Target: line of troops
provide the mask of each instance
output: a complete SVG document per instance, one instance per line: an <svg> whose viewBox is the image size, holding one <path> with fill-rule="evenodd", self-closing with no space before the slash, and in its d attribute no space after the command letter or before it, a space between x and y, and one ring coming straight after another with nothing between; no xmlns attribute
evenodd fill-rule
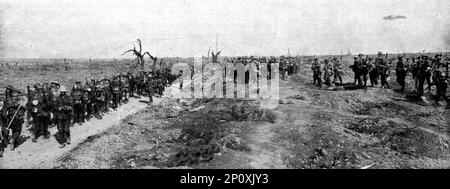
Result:
<svg viewBox="0 0 450 189"><path fill-rule="evenodd" d="M271 77L271 64L273 63L277 63L279 64L279 68L280 78L284 80L285 80L290 76L298 73L300 69L300 66L303 60L299 57L283 56L278 57L278 58L273 56L269 57L258 57L252 56L248 57L246 56L244 57L234 57L227 60L228 62L235 63L242 63L245 65L253 61L255 61L262 64L267 64L268 78L269 80ZM246 72L246 83L248 80L248 75Z"/></svg>
<svg viewBox="0 0 450 189"><path fill-rule="evenodd" d="M400 86L400 91L405 92L406 77L410 72L414 83L414 92L421 96L424 94L424 84L427 83L428 92L431 92L431 86L435 85L436 89L435 102L438 103L442 97L447 103L447 108L450 108L449 98L446 95L448 85L449 71L449 58L443 59L441 54L437 54L433 57L423 55L416 57L407 57L406 59L402 56L397 57L395 70L396 80ZM370 57L360 54L354 58L353 64L350 67L354 73L354 79L353 84L357 85L360 87L366 87L368 79L370 79L371 88L377 85L379 80L380 82L381 88L391 89L388 81L391 71L391 67L393 60L388 60L388 54L384 54L379 51L376 58ZM313 84L322 85L322 80L321 76L323 71L324 84L329 85L343 84L342 81L343 68L338 58L333 58L332 60L324 59L323 64L323 68L321 62L318 57L315 57L311 67L313 71Z"/></svg>
<svg viewBox="0 0 450 189"><path fill-rule="evenodd" d="M32 142L36 142L41 135L45 140L50 138L49 126L56 125L58 132L55 136L56 140L60 143L62 148L71 142L70 128L76 124L81 125L92 118L101 119L108 112L112 109L116 110L121 104L126 103L130 97L134 97L149 96L149 103L153 102L153 96L161 96L165 87L175 80L176 76L170 74L170 70L169 69L159 70L154 74L147 72L141 71L135 74L129 73L115 75L109 79L105 77L101 79L87 79L83 85L81 81L76 81L70 92L66 88L55 81L50 83L35 83L32 90L27 86L27 93L24 93L11 86L6 87L4 98L0 102L0 123L1 127L0 142L0 157L2 157L4 150L9 145L12 151L18 146L18 141L22 131L22 125L27 121L27 127L30 127L32 135ZM27 101L24 105L20 99L21 96L27 96Z"/></svg>

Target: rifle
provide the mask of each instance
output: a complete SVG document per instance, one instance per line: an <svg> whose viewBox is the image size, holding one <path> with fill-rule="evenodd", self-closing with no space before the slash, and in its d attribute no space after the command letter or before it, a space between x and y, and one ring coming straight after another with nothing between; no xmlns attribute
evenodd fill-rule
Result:
<svg viewBox="0 0 450 189"><path fill-rule="evenodd" d="M31 100L31 96L30 87L31 86L27 85L27 105L30 106ZM31 114L28 110L27 115L27 121L30 122ZM30 125L32 124L27 124Z"/></svg>
<svg viewBox="0 0 450 189"><path fill-rule="evenodd" d="M22 105L19 104L19 106L15 113L13 117L10 121L7 127L5 128L9 130L10 128L10 126L15 118L18 112L22 106Z"/></svg>

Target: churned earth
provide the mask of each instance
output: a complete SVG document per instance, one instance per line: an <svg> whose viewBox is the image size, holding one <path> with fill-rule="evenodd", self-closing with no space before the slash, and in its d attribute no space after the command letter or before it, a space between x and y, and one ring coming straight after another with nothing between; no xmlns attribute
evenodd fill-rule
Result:
<svg viewBox="0 0 450 189"><path fill-rule="evenodd" d="M261 104L266 102L262 100L214 99L187 99L176 100L165 94L159 102L148 106L125 118L119 123L98 134L91 136L60 157L52 164L54 168L139 168L145 169L164 168L271 168L279 169L290 168L341 168L345 169L402 168L450 168L449 139L450 113L443 103L435 105L429 94L423 99L411 98L409 94L398 93L393 90L370 87L365 89L347 90L337 87L319 87L312 85L310 65L305 64L298 75L291 77L285 81L280 80L279 103L275 109L262 109ZM352 74L346 71L344 82L352 82ZM394 89L398 87L392 78L390 82ZM410 82L407 89L411 88Z"/></svg>

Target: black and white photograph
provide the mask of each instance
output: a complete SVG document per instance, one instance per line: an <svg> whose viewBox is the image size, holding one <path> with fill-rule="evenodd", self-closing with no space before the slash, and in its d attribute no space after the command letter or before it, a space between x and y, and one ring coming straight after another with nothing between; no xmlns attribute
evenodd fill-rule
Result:
<svg viewBox="0 0 450 189"><path fill-rule="evenodd" d="M263 184L271 181L271 175L263 170L335 169L450 169L450 134L449 68L450 56L450 1L446 0L125 0L0 0L0 169L124 169L218 170L243 170L242 174L223 175L219 178L199 177L190 173L173 179L178 182L209 185L215 182L247 182ZM245 170L262 170L246 179Z"/></svg>

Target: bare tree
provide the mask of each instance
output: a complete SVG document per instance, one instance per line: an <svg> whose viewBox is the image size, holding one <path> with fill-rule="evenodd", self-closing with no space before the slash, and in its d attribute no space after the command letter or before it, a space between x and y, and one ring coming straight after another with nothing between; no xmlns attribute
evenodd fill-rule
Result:
<svg viewBox="0 0 450 189"><path fill-rule="evenodd" d="M213 52L215 51L211 52L212 58L212 62L215 63L219 63L218 58L218 57L221 52L222 51L220 51L216 53Z"/></svg>
<svg viewBox="0 0 450 189"><path fill-rule="evenodd" d="M141 41L142 40L138 39L137 40L139 46L139 50L136 49L135 45L133 45L133 49L128 50L121 54L123 55L127 53L131 52L136 56L138 61L137 62L133 69L140 65L142 70L144 69L145 59L144 61L144 56L147 54L154 62L152 68L153 73L155 70L156 61L156 57L154 57L147 51L143 53L142 52L142 46Z"/></svg>

